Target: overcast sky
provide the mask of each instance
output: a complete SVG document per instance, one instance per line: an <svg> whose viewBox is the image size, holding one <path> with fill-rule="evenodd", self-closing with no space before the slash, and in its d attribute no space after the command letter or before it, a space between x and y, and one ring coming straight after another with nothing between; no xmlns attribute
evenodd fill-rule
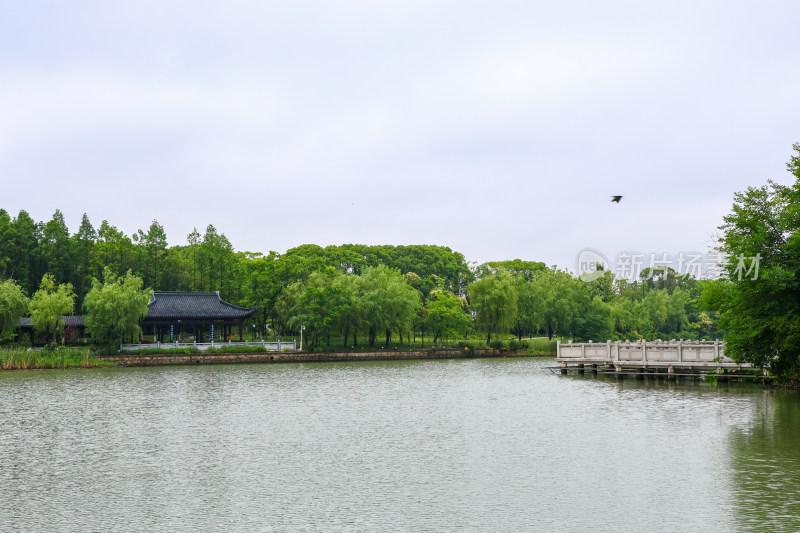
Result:
<svg viewBox="0 0 800 533"><path fill-rule="evenodd" d="M239 250L280 252L303 243L434 244L449 246L474 261L522 258L573 269L577 251L590 246L610 256L622 251L669 252L705 250L732 203L733 193L771 178L788 184L785 164L800 136L800 2L676 1L340 1L24 1L0 0L0 205L14 217L21 208L45 222L60 208L74 233L84 212L97 228L104 218L129 235L158 218L172 244L185 244L186 234L213 223ZM619 206L608 201L617 193L625 196Z"/></svg>

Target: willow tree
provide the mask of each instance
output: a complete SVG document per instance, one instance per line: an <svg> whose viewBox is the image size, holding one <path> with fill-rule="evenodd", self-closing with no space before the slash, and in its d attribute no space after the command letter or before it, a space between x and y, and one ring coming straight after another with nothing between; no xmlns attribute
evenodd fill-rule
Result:
<svg viewBox="0 0 800 533"><path fill-rule="evenodd" d="M513 330L521 342L523 334L530 334L539 328L542 321L543 312L536 286L523 274L515 274L513 277L514 288L517 295L517 307L518 311L513 326Z"/></svg>
<svg viewBox="0 0 800 533"><path fill-rule="evenodd" d="M476 322L479 329L487 333L487 343L491 342L491 337L493 333L509 331L514 324L517 314L517 296L512 277L503 270L487 276L469 286L467 290L470 304L476 315Z"/></svg>
<svg viewBox="0 0 800 533"><path fill-rule="evenodd" d="M12 333L17 326L21 317L27 312L28 306L28 300L23 291L13 280L7 280L0 283L0 340Z"/></svg>
<svg viewBox="0 0 800 533"><path fill-rule="evenodd" d="M97 343L109 346L119 344L124 338L138 338L141 331L139 323L147 312L147 305L152 294L150 289L143 289L143 283L141 279L133 275L129 269L124 276L117 277L107 267L104 272L104 283L93 278L91 288L84 301L86 331Z"/></svg>
<svg viewBox="0 0 800 533"><path fill-rule="evenodd" d="M374 346L377 332L381 330L385 331L385 346L389 347L392 331L402 332L410 329L413 320L421 306L421 300L419 291L413 288L399 271L381 264L380 266L366 269L356 282L356 302L360 307L359 315L363 317L364 325L368 328L369 336L369 346Z"/></svg>
<svg viewBox="0 0 800 533"><path fill-rule="evenodd" d="M39 290L35 293L29 305L34 329L45 337L46 342L50 345L63 333L64 321L62 317L73 313L75 297L72 285L68 283L56 285L53 274L45 274L42 279Z"/></svg>
<svg viewBox="0 0 800 533"><path fill-rule="evenodd" d="M348 346L348 339L351 332L353 339L352 347L358 346L358 329L364 322L364 310L361 304L359 276L351 274L335 277L334 284L337 288L342 300L342 307L338 317L338 328L342 335L344 346Z"/></svg>
<svg viewBox="0 0 800 533"><path fill-rule="evenodd" d="M534 299L538 302L535 320L539 328L543 329L550 340L555 334L562 335L568 334L572 331L581 306L581 299L588 294L585 283L573 277L570 273L553 268L534 273L531 283L536 289Z"/></svg>

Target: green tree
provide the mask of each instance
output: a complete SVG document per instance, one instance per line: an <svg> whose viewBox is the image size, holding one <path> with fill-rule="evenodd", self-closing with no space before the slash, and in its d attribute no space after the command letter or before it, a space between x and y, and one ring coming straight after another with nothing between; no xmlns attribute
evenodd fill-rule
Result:
<svg viewBox="0 0 800 533"><path fill-rule="evenodd" d="M284 286L278 282L275 271L276 267L277 254L272 250L267 257L259 253L241 252L237 254L239 264L237 270L240 280L239 284L242 294L238 304L247 307L258 306L258 328L265 334L264 328L274 315L274 306Z"/></svg>
<svg viewBox="0 0 800 533"><path fill-rule="evenodd" d="M517 312L512 331L516 333L520 341L523 335L529 335L534 332L539 328L542 321L543 311L536 286L523 274L517 274L513 276L514 283L514 287L517 297Z"/></svg>
<svg viewBox="0 0 800 533"><path fill-rule="evenodd" d="M61 211L57 209L54 214L52 219L45 224L42 230L42 237L41 244L46 262L48 272L53 273L57 282L65 283L70 281L73 263L72 249L69 232L63 215Z"/></svg>
<svg viewBox="0 0 800 533"><path fill-rule="evenodd" d="M580 309L580 299L582 292L585 294L587 284L573 277L569 273L554 268L534 273L531 283L536 287L535 298L538 302L540 312L535 315L540 329L544 330L550 340L555 334L564 335L572 332L573 326Z"/></svg>
<svg viewBox="0 0 800 533"><path fill-rule="evenodd" d="M697 281L688 274L680 274L670 267L661 267L653 268L649 267L644 269L640 274L640 279L647 289L654 290L667 290L670 295L677 289L681 289L689 291L697 290Z"/></svg>
<svg viewBox="0 0 800 533"><path fill-rule="evenodd" d="M10 216L5 210L0 208L0 279L4 279L10 275L12 266L12 257L11 224L11 220Z"/></svg>
<svg viewBox="0 0 800 533"><path fill-rule="evenodd" d="M669 294L665 290L649 291L641 302L636 305L636 313L639 318L638 325L638 329L646 338L651 339L655 338L658 332L664 330L666 325L669 312Z"/></svg>
<svg viewBox="0 0 800 533"><path fill-rule="evenodd" d="M94 254L92 264L93 277L102 278L107 267L112 274L118 275L132 268L132 261L134 254L134 246L130 238L107 221L103 220L98 230L98 239L94 249Z"/></svg>
<svg viewBox="0 0 800 533"><path fill-rule="evenodd" d="M164 255L167 248L167 237L163 227L157 220L153 220L147 232L139 229L132 239L144 250L145 260L145 266L142 270L145 274L144 281L150 286L159 289L160 274L159 270L161 259Z"/></svg>
<svg viewBox="0 0 800 533"><path fill-rule="evenodd" d="M21 288L12 280L7 280L0 283L0 340L7 337L17 328L20 318L24 316L28 309L28 299Z"/></svg>
<svg viewBox="0 0 800 533"><path fill-rule="evenodd" d="M364 326L365 320L361 289L360 276L352 274L338 276L334 279L334 283L337 287L342 299L342 308L338 318L338 326L343 338L344 345L348 345L348 339L351 332L353 339L352 347L358 346L358 332L359 328Z"/></svg>
<svg viewBox="0 0 800 533"><path fill-rule="evenodd" d="M601 300L607 303L612 302L618 296L615 290L615 277L613 273L606 270L599 276L590 281L586 282L586 289L591 297L599 296ZM602 271L602 268L597 269Z"/></svg>
<svg viewBox="0 0 800 533"><path fill-rule="evenodd" d="M331 269L327 272L314 272L304 281L298 281L287 287L277 305L277 309L287 326L298 332L304 327L309 349L318 345L321 339L329 339L332 330L345 304L339 285L332 283L335 276L335 270Z"/></svg>
<svg viewBox="0 0 800 533"><path fill-rule="evenodd" d="M455 295L447 291L435 289L431 294L426 305L426 314L428 323L434 336L432 342L441 341L445 337L452 337L465 334L473 326L473 319L469 311L466 299Z"/></svg>
<svg viewBox="0 0 800 533"><path fill-rule="evenodd" d="M547 269L545 263L532 261L524 261L520 259L503 261L491 261L478 266L475 271L476 277L481 278L496 273L500 270L504 270L509 273L516 276L520 276L527 281L531 281L535 273L542 271Z"/></svg>
<svg viewBox="0 0 800 533"><path fill-rule="evenodd" d="M84 297L91 283L91 259L94 246L97 239L97 233L86 214L84 212L78 232L72 238L72 246L74 253L74 268L72 281L79 299Z"/></svg>
<svg viewBox="0 0 800 533"><path fill-rule="evenodd" d="M50 274L45 274L42 279L39 290L35 293L29 305L34 329L45 337L46 342L51 346L63 332L64 322L62 316L73 314L75 296L73 290L72 285L68 283L56 285L54 276Z"/></svg>
<svg viewBox="0 0 800 533"><path fill-rule="evenodd" d="M40 264L40 252L39 245L41 238L41 229L25 210L21 210L16 218L12 221L9 236L11 241L9 246L11 262L10 276L18 280L21 286L28 294L32 294L36 289L40 279L45 270Z"/></svg>
<svg viewBox="0 0 800 533"><path fill-rule="evenodd" d="M421 305L420 293L408 284L405 277L397 270L383 265L372 268L367 268L359 278L356 287L358 296L357 303L360 307L360 315L368 330L369 340L369 346L375 346L376 334L382 330L385 334L385 346L389 347L393 330L401 333L410 330L412 321Z"/></svg>
<svg viewBox="0 0 800 533"><path fill-rule="evenodd" d="M492 333L497 333L507 331L513 326L517 313L517 296L511 276L504 271L500 271L495 274L489 275L469 286L467 290L471 307L476 313L476 323L479 329L487 333L487 343L491 342Z"/></svg>
<svg viewBox="0 0 800 533"><path fill-rule="evenodd" d="M636 303L628 298L620 297L609 303L609 307L610 319L612 327L612 334L615 338L639 339L640 336L637 328L636 311Z"/></svg>
<svg viewBox="0 0 800 533"><path fill-rule="evenodd" d="M667 315L663 332L668 336L678 336L689 326L689 310L693 305L689 292L680 288L676 288L669 296L667 307Z"/></svg>
<svg viewBox="0 0 800 533"><path fill-rule="evenodd" d="M201 270L199 257L200 251L201 237L195 226L192 232L187 237L187 241L191 255L192 272L191 283L191 290L195 291L198 290L199 282L199 275Z"/></svg>
<svg viewBox="0 0 800 533"><path fill-rule="evenodd" d="M601 342L610 338L613 327L613 323L610 306L598 296L590 299L586 293L580 306L580 310L575 316L572 330L575 340L580 342L584 342L592 340Z"/></svg>
<svg viewBox="0 0 800 533"><path fill-rule="evenodd" d="M719 228L723 233L720 249L731 258L727 268L728 284L723 290L719 290L715 302L720 312L720 322L726 343L726 354L738 361L769 368L776 377L783 380L797 380L800 373L800 230L800 143L795 143L793 154L787 166L796 181L786 186L770 181L763 187L752 187L735 195L732 212L724 218L724 224Z"/></svg>
<svg viewBox="0 0 800 533"><path fill-rule="evenodd" d="M241 294L240 287L235 283L236 275L234 268L237 264L232 244L224 234L218 232L214 225L208 225L200 246L201 276L201 286L208 291L219 291L226 298L232 300L238 299Z"/></svg>
<svg viewBox="0 0 800 533"><path fill-rule="evenodd" d="M115 345L127 338L137 338L141 332L139 323L146 314L148 309L147 305L153 292L149 289L143 289L143 281L132 274L130 270L122 277L115 276L108 268L104 274L104 283L94 278L91 289L86 296L84 303L86 332L98 343L110 346Z"/></svg>

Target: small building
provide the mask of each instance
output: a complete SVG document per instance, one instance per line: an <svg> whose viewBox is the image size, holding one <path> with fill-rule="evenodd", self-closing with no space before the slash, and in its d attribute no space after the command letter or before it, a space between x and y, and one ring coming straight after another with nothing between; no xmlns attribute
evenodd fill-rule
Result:
<svg viewBox="0 0 800 533"><path fill-rule="evenodd" d="M242 307L223 301L218 292L176 292L154 291L148 306L148 312L140 324L145 334L153 333L154 339L162 342L179 340L184 333L191 332L197 342L201 342L204 335L228 340L236 331L239 341L243 340L244 323L254 315L258 307Z"/></svg>
<svg viewBox="0 0 800 533"><path fill-rule="evenodd" d="M71 344L82 335L85 328L84 316L66 316L60 316L64 323L64 338L66 343ZM19 336L26 334L30 337L31 345L35 340L33 323L31 317L24 317L19 320L18 324Z"/></svg>

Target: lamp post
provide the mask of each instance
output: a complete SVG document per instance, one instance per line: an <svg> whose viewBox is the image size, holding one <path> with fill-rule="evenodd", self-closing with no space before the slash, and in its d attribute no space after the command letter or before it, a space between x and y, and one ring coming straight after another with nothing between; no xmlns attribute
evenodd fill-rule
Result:
<svg viewBox="0 0 800 533"><path fill-rule="evenodd" d="M302 351L303 339L303 333L305 326L303 325L301 325L300 332L301 332L300 339L300 344L299 351Z"/></svg>

